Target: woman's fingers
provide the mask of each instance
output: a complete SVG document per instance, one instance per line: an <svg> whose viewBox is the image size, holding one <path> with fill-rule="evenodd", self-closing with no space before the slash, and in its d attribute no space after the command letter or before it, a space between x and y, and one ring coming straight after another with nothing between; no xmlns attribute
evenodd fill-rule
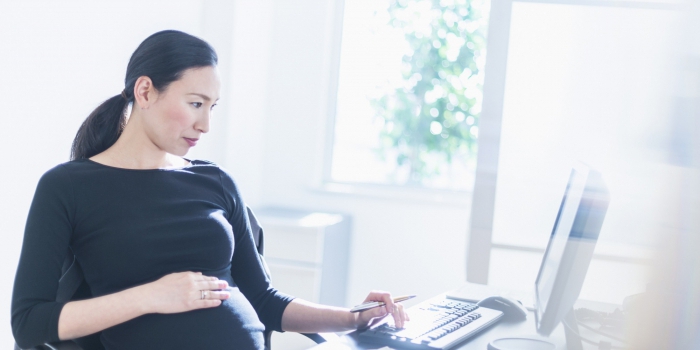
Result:
<svg viewBox="0 0 700 350"><path fill-rule="evenodd" d="M385 308L383 307L378 307L364 311L363 312L368 320L370 319L387 316L388 314Z"/></svg>
<svg viewBox="0 0 700 350"><path fill-rule="evenodd" d="M212 276L208 276L204 275L200 272L178 272L166 275L155 281L145 285L140 290L144 291L145 296L150 312L168 314L173 313L184 312L199 308L214 307L220 305L222 301L230 298L230 292L228 282Z"/></svg>
<svg viewBox="0 0 700 350"><path fill-rule="evenodd" d="M230 293L226 291L212 291L206 290L208 291L200 291L199 299L195 300L193 304L196 308L207 308L220 306L222 302L230 297ZM203 295L204 299L200 299Z"/></svg>
<svg viewBox="0 0 700 350"><path fill-rule="evenodd" d="M231 294L227 291L218 291L202 290L204 291L200 291L199 299L202 300L224 300L229 298Z"/></svg>
<svg viewBox="0 0 700 350"><path fill-rule="evenodd" d="M403 328L405 324L406 319L407 320L403 305L399 304L395 304L395 307L396 311L393 315L395 323L396 328Z"/></svg>
<svg viewBox="0 0 700 350"><path fill-rule="evenodd" d="M398 304L394 304L394 306L391 310L390 315L391 313L393 320L394 318L394 326L397 328L403 328L403 318L401 314L402 310L402 306Z"/></svg>
<svg viewBox="0 0 700 350"><path fill-rule="evenodd" d="M217 290L224 289L228 288L228 284L227 281L223 280L218 280L214 276L215 280L205 281L200 281L196 283L197 288L200 290Z"/></svg>
<svg viewBox="0 0 700 350"><path fill-rule="evenodd" d="M381 299L377 301L382 301L386 304L384 307L387 313L392 315L395 321L396 326L400 328L404 326L402 322L399 313L399 306L394 303L390 293L386 292L378 292L377 296Z"/></svg>
<svg viewBox="0 0 700 350"><path fill-rule="evenodd" d="M372 291L365 300L365 302L369 302L373 301L384 302L384 306L368 310L362 312L362 317L363 323L368 322L375 318L383 317L391 314L394 320L394 323L397 328L402 328L405 326L405 322L409 320L409 318L404 309L403 305L394 303L390 293L382 291Z"/></svg>
<svg viewBox="0 0 700 350"><path fill-rule="evenodd" d="M230 298L230 292L226 290L220 290L228 288L228 282L214 278L217 281L203 281L198 283L198 288L202 288L193 293L195 297L193 305L197 308L206 308L219 306L225 300Z"/></svg>
<svg viewBox="0 0 700 350"><path fill-rule="evenodd" d="M364 301L366 304L366 302L379 301L385 301L385 297L391 299L391 295L389 292L378 290L372 290L368 295Z"/></svg>
<svg viewBox="0 0 700 350"><path fill-rule="evenodd" d="M194 286L196 295L198 299L205 299L222 300L230 298L230 292L226 290L228 287L228 282L224 280L220 280L215 277L210 277L210 279L208 280L196 282Z"/></svg>
<svg viewBox="0 0 700 350"><path fill-rule="evenodd" d="M213 276L207 276L200 273L202 272L195 272L190 274L193 281L192 288L195 288L192 292L197 307L214 307L220 305L222 300L227 300L230 296L230 292L225 290L229 287L228 282Z"/></svg>
<svg viewBox="0 0 700 350"><path fill-rule="evenodd" d="M390 293L383 291L371 291L365 300L365 302L369 302L374 301L384 302L385 304L384 308L387 313L393 313L394 309L394 303Z"/></svg>
<svg viewBox="0 0 700 350"><path fill-rule="evenodd" d="M385 303L385 306L377 308L370 315L372 318L385 316L391 314L394 320L394 323L397 328L404 328L406 321L411 320L405 310L403 305L398 303L394 303L390 293L382 291L372 291L365 300L365 302L374 301L380 301Z"/></svg>
<svg viewBox="0 0 700 350"><path fill-rule="evenodd" d="M379 321L388 315L385 308L383 307L378 307L366 310L360 312L356 319L356 326L358 329L367 327Z"/></svg>

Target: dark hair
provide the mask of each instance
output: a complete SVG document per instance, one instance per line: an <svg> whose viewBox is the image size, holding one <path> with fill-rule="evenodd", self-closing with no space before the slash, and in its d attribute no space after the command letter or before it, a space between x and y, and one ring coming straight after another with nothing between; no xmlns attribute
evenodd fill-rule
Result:
<svg viewBox="0 0 700 350"><path fill-rule="evenodd" d="M132 55L128 64L125 79L125 88L121 93L106 100L89 115L79 129L73 142L71 150L71 160L89 158L104 151L113 145L121 134L126 124L125 110L128 103L134 100L133 91L136 80L142 76L148 76L151 80L155 89L162 92L173 82L179 79L185 70L198 67L215 66L219 60L213 48L203 40L191 35L176 30L165 30L154 34L145 39L138 47Z"/></svg>

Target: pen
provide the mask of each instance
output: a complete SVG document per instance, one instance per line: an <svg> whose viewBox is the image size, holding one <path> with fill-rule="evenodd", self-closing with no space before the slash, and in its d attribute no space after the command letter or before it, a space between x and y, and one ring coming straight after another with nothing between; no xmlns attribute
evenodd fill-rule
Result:
<svg viewBox="0 0 700 350"><path fill-rule="evenodd" d="M383 306L386 304L383 302L373 301L375 302L369 302L358 305L354 307L349 311L353 313L366 310L377 307ZM393 297L393 302L395 303L405 301L413 298L417 296L415 295L410 295L406 296L402 296L394 298Z"/></svg>

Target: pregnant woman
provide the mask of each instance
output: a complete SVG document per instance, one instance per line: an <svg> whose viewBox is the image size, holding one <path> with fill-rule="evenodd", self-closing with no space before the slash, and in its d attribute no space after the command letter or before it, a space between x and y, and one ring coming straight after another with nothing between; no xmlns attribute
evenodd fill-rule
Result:
<svg viewBox="0 0 700 350"><path fill-rule="evenodd" d="M152 35L142 42L129 60L123 92L107 100L88 116L78 131L72 146L71 160L47 171L40 179L29 211L12 298L12 330L18 346L26 348L49 342L83 337L101 331L100 342L107 349L260 349L264 346L263 331L327 332L349 330L368 325L373 319L391 314L400 328L407 317L401 306L393 303L389 292L370 292L365 301L384 301L386 306L354 314L346 309L315 304L285 295L272 287L256 251L245 204L230 174L210 162L184 158L187 153L209 129L212 111L218 99L220 85L215 51L203 40L179 31L163 31ZM63 261L72 251L81 267L92 295L88 298L67 302L55 301Z"/></svg>

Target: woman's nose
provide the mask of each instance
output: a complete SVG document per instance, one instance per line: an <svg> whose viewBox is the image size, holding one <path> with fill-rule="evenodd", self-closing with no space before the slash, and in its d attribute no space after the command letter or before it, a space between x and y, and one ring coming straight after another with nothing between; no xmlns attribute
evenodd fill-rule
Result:
<svg viewBox="0 0 700 350"><path fill-rule="evenodd" d="M202 133L206 133L208 132L210 127L210 123L211 111L207 112L206 112L204 116L198 120L197 124L195 125L195 129L196 129Z"/></svg>

